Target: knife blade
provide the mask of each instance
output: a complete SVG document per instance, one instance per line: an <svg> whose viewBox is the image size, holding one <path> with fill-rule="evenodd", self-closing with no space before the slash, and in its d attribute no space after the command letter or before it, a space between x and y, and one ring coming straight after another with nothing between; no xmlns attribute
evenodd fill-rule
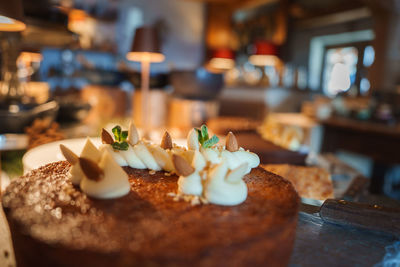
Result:
<svg viewBox="0 0 400 267"><path fill-rule="evenodd" d="M379 205L373 205L362 203L351 202L346 200L328 199L323 202L302 198L302 201L300 205L300 211L320 217L324 222L370 230L383 232L394 235L400 236L400 209L384 207Z"/></svg>

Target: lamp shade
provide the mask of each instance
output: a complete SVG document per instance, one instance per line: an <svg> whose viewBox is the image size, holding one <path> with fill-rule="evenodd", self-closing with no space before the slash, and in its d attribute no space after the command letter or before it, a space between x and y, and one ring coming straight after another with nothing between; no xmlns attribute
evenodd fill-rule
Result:
<svg viewBox="0 0 400 267"><path fill-rule="evenodd" d="M270 42L266 41L256 41L254 47L255 49L254 54L257 55L273 55L277 56L277 46L274 44Z"/></svg>
<svg viewBox="0 0 400 267"><path fill-rule="evenodd" d="M141 27L136 29L134 39L132 45L131 51L127 55L127 59L133 61L140 61L161 62L164 60L164 56L161 52L160 46L160 42L157 31L154 27L148 26L144 26L146 27Z"/></svg>
<svg viewBox="0 0 400 267"><path fill-rule="evenodd" d="M0 1L0 31L15 32L21 31L25 29L26 27L23 17L23 9L21 0L14 0L10 1Z"/></svg>
<svg viewBox="0 0 400 267"><path fill-rule="evenodd" d="M277 60L279 60L277 56L278 52L277 46L274 44L268 41L256 41L254 45L254 51L252 55L249 58L250 63L257 66L271 66L275 65Z"/></svg>
<svg viewBox="0 0 400 267"><path fill-rule="evenodd" d="M221 48L214 51L213 55L209 62L209 67L214 68L212 69L227 70L232 68L236 65L234 60L235 56L233 51L229 49L225 48Z"/></svg>

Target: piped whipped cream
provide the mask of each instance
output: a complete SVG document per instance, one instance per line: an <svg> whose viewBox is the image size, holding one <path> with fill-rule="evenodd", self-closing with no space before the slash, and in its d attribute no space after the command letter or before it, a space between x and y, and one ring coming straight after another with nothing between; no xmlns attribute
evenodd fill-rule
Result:
<svg viewBox="0 0 400 267"><path fill-rule="evenodd" d="M90 180L86 175L80 183L80 189L84 192L89 196L96 198L105 199L122 197L130 192L130 185L128 177L126 173L114 159L108 150L104 150L104 151L98 164L99 168L103 171L103 175L99 181Z"/></svg>
<svg viewBox="0 0 400 267"><path fill-rule="evenodd" d="M107 148L99 151L88 138L79 158L71 149L69 149L63 145L59 145L63 154L72 166L69 171L68 175L72 183L76 185L80 185L81 190L89 196L96 198L114 198L126 195L130 190L130 185L128 176L122 168L115 160Z"/></svg>
<svg viewBox="0 0 400 267"><path fill-rule="evenodd" d="M90 140L91 139L87 138L84 146L81 152L80 157L83 157L88 158L94 161L94 162L98 162L100 160L101 154L99 150L96 147ZM74 185L79 185L81 181L84 177L79 161L72 165L68 174L68 176L71 181Z"/></svg>
<svg viewBox="0 0 400 267"><path fill-rule="evenodd" d="M153 144L147 141L139 139L138 132L135 126L131 123L128 134L127 144L121 144L124 140L114 133L116 142L109 133L103 130L102 135L103 144L97 150L88 140L81 154L82 157L88 157L98 164L100 168L104 170L104 177L98 181L92 180L85 176L78 164L74 165L70 172L71 181L75 184L79 184L84 192L93 197L104 198L118 197L129 192L127 175L120 166L127 166L138 169L148 169L154 171L165 171L179 174L178 185L178 196L185 196L185 201L189 195L199 199L204 203L211 203L219 205L236 205L242 203L247 198L247 187L242 178L261 163L257 155L238 146L236 138L231 132L227 138L226 146L218 145L218 137L209 138L205 125L201 130L192 129L187 136L187 148L180 147L173 144L171 138L167 132L164 136L161 145ZM179 156L179 165L174 159ZM116 178L112 179L112 172Z"/></svg>
<svg viewBox="0 0 400 267"><path fill-rule="evenodd" d="M187 176L180 176L178 180L178 192L179 192L186 195L190 195L197 196L201 197L203 192L203 182L199 172L196 171L191 174Z"/></svg>
<svg viewBox="0 0 400 267"><path fill-rule="evenodd" d="M129 144L128 149L124 151L122 150L114 150L110 144L102 144L99 149L102 151L107 150L118 164L121 166L128 166L132 168L141 169L147 169L151 170L158 171L164 170L168 172L174 172L175 170L172 161L172 156L174 153L183 154L191 154L184 151L182 151L177 147L170 149L164 149L157 145L141 140L134 145Z"/></svg>
<svg viewBox="0 0 400 267"><path fill-rule="evenodd" d="M205 198L211 203L219 205L224 205L228 206L237 205L245 201L247 197L247 187L246 183L242 179L246 172L248 167L246 162L230 172L226 161L224 161L212 168L209 172L208 177L205 183L205 187L204 194Z"/></svg>
<svg viewBox="0 0 400 267"><path fill-rule="evenodd" d="M191 166L194 168L194 172L186 176L180 175L178 181L178 195L191 195L196 197L200 197L203 201L219 205L237 205L243 202L247 197L247 187L243 179L246 174L250 173L251 169L257 167L260 162L259 158L256 154L237 147L237 142L235 137L231 134L235 138L234 143L236 145L234 149L216 145L207 148L200 146L199 142L193 142L198 136L197 131L193 130L188 134L188 145L189 151L194 151L192 158L186 158L187 162L191 162Z"/></svg>

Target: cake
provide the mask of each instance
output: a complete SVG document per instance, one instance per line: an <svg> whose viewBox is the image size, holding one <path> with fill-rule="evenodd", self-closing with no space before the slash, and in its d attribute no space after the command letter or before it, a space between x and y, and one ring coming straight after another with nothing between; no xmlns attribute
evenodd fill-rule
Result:
<svg viewBox="0 0 400 267"><path fill-rule="evenodd" d="M188 198L179 195L181 186L179 180L186 179L198 170L196 165L190 173L182 170L174 160L176 172L159 171L133 168L129 166L122 167L130 184L127 192L118 191L120 195L90 195L93 191L87 191L82 183L78 186L72 183L70 170L75 166L66 161L60 161L39 168L12 182L3 196L3 206L10 228L18 266L284 266L288 264L295 236L299 198L290 182L259 167L252 168L241 180L245 183L247 190L246 198L239 203L214 204L214 199L201 196L198 203L193 202L194 197ZM98 166L104 166L104 175L108 176L104 158L109 158L109 152L105 152ZM92 174L87 174L83 161L79 161L87 180ZM221 170L222 163L211 169L211 174ZM231 169L228 174L234 173Z"/></svg>
<svg viewBox="0 0 400 267"><path fill-rule="evenodd" d="M313 167L297 166L285 164L267 164L262 166L263 168L288 180L291 182L301 197L321 200L325 200L329 198L333 198L334 194L333 185L330 174L325 170L321 168L317 167Z"/></svg>
<svg viewBox="0 0 400 267"><path fill-rule="evenodd" d="M207 120L207 124L210 129L211 130L215 133L221 135L225 135L230 131L239 132L243 132L254 131L260 126L261 122L257 120L251 118L241 117L234 117L224 116L222 117L218 117Z"/></svg>

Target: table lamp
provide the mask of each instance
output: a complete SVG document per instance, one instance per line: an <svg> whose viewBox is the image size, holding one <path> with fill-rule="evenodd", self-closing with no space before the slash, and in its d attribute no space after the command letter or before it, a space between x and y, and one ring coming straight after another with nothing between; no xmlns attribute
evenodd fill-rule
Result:
<svg viewBox="0 0 400 267"><path fill-rule="evenodd" d="M234 58L235 58L233 51L229 49L223 48L214 51L213 55L209 62L209 66L214 69L221 70L227 70L231 69L235 67L235 62Z"/></svg>
<svg viewBox="0 0 400 267"><path fill-rule="evenodd" d="M274 66L279 60L277 56L277 46L274 44L270 42L266 41L257 41L254 46L255 47L255 51L254 52L249 58L250 63L256 66Z"/></svg>
<svg viewBox="0 0 400 267"><path fill-rule="evenodd" d="M26 27L25 22L24 24L22 2L19 0L13 0L11 1L1 1L0 4L0 31L3 32L14 32L23 31Z"/></svg>
<svg viewBox="0 0 400 267"><path fill-rule="evenodd" d="M159 39L158 34L155 28L150 26L145 26L136 29L134 39L132 45L131 51L127 53L127 59L131 61L141 62L141 84L142 106L142 127L144 132L144 136L148 135L148 129L146 121L146 115L148 114L149 98L149 88L150 68L150 64L153 63L162 62L165 57L161 52Z"/></svg>

